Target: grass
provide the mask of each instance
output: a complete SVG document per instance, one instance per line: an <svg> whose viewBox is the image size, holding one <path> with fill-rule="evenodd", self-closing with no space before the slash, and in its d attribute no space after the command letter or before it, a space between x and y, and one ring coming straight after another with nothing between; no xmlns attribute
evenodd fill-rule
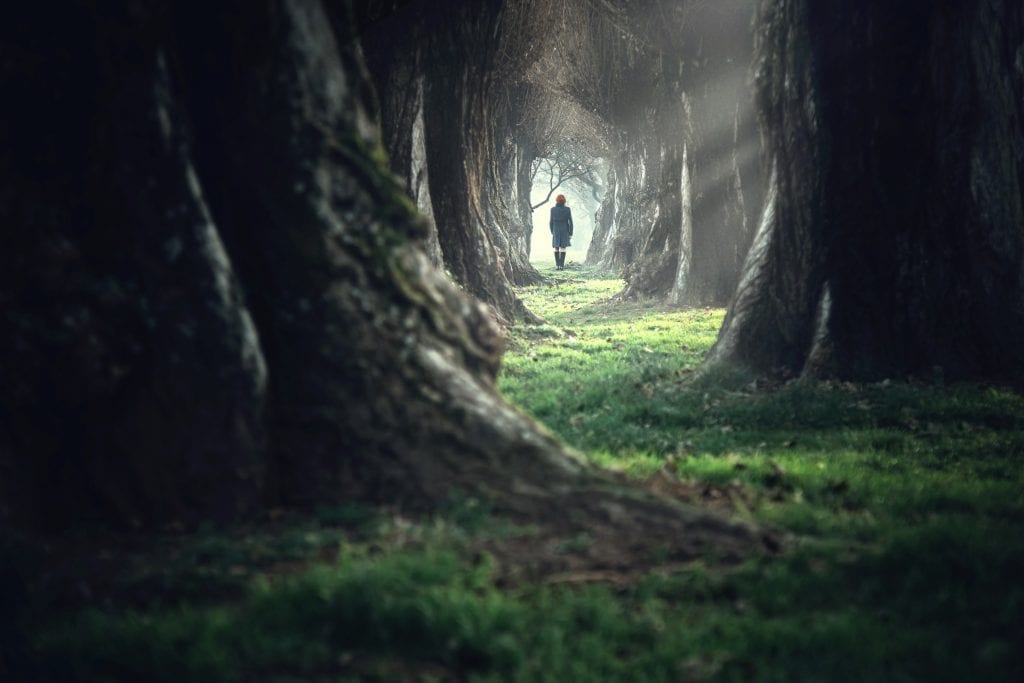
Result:
<svg viewBox="0 0 1024 683"><path fill-rule="evenodd" d="M894 381L872 385L796 382L767 391L741 376L695 377L701 358L713 342L724 310L648 311L606 300L618 282L581 280L562 271L553 286L523 292L528 304L548 321L549 335L521 330L506 361L500 388L592 461L643 477L665 468L679 478L731 496L737 513L790 532L796 547L783 558L764 560L716 581L719 593L711 595L693 634L722 655L711 678L721 680L1024 680L1024 533L1024 398L1009 390L971 385L926 386ZM678 600L694 603L695 595L684 592Z"/></svg>
<svg viewBox="0 0 1024 683"><path fill-rule="evenodd" d="M479 501L455 496L431 518L407 521L388 511L348 505L250 528L216 529L149 542L144 552L115 551L84 598L73 566L56 572L52 557L10 542L2 551L0 603L11 607L0 634L0 673L27 671L26 680L283 681L1024 681L1024 398L1008 390L974 385L926 386L897 381L868 385L794 383L766 389L741 376L696 377L700 360L715 338L723 310L665 311L609 300L622 283L577 271L548 271L554 283L525 289L522 296L548 324L514 328L500 381L502 392L592 461L643 478L658 472L677 478L701 501L782 530L791 538L787 552L726 569L709 561L624 582L577 586L546 583L542 578L510 583L488 545L492 540L531 533L494 519Z"/></svg>

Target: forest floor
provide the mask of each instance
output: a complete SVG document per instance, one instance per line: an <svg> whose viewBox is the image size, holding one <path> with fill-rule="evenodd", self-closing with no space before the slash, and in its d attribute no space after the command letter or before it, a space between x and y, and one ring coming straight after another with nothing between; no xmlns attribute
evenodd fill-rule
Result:
<svg viewBox="0 0 1024 683"><path fill-rule="evenodd" d="M737 375L697 376L700 361L714 340L723 310L666 311L611 299L623 283L580 270L545 271L550 283L521 290L527 303L547 324L513 328L500 382L501 391L589 460L729 515L772 527L788 538L785 552L725 567L711 559L634 575L531 575L513 581L498 546L533 533L493 517L481 502L456 495L431 517L416 519L357 505L332 506L303 517L280 511L265 523L124 541L98 532L61 540L64 551L7 538L0 549L0 603L11 617L0 620L0 674L24 671L26 680L267 681L1024 681L1024 397L1006 389L973 385L940 386L891 381L868 385L796 382L769 387Z"/></svg>

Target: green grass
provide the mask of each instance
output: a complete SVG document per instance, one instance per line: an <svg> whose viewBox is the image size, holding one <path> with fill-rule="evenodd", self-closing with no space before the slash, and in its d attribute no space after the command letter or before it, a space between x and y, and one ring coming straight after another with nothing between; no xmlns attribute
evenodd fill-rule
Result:
<svg viewBox="0 0 1024 683"><path fill-rule="evenodd" d="M0 603L15 606L0 636L20 624L28 640L0 639L0 676L18 664L41 680L277 681L1024 681L1024 398L1009 390L972 385L926 386L896 381L872 385L794 383L766 390L740 375L697 376L696 370L715 337L723 310L663 311L609 300L622 282L574 271L547 272L555 283L526 289L522 296L548 324L514 328L499 384L505 394L593 462L644 477L660 470L687 482L697 497L788 534L787 551L728 569L709 562L604 585L571 586L538 581L508 582L488 543L532 534L493 518L485 505L456 495L431 518L411 521L361 506L342 506L263 527L215 530L158 542L112 567L101 595L68 601L47 580L46 560L11 544L1 554L18 566L30 589L18 593L7 580ZM567 541L563 553L590 540Z"/></svg>
<svg viewBox="0 0 1024 683"><path fill-rule="evenodd" d="M681 479L738 493L738 513L785 530L794 537L794 549L784 557L760 561L718 581L720 591L745 608L736 613L725 600L710 598L693 635L722 655L714 680L1024 680L1024 413L1024 398L1009 390L971 385L927 386L897 382L863 385L796 382L767 391L741 376L695 377L701 358L714 341L724 310L657 312L606 300L621 284L615 281L575 281L558 272L560 283L523 292L528 305L545 317L554 333L543 337L526 328L519 330L500 382L503 392L594 462L642 476L666 467ZM693 603L694 596L684 592L678 599Z"/></svg>

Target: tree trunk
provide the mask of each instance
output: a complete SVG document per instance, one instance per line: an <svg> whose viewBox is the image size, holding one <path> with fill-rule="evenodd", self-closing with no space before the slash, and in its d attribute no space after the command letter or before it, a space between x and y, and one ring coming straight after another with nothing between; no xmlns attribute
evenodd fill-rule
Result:
<svg viewBox="0 0 1024 683"><path fill-rule="evenodd" d="M532 233L532 213L528 222L523 219L522 202L524 194L528 199L531 188L528 179L526 187L521 188L521 171L526 150L512 135L512 125L505 117L507 113L497 114L502 123L496 127L498 131L505 131L497 147L497 155L490 164L490 184L495 188L489 205L491 217L489 223L500 228L497 232L503 252L508 260L511 282L518 286L537 284L543 281L543 277L529 262L529 243ZM530 158L525 162L527 169L534 159Z"/></svg>
<svg viewBox="0 0 1024 683"><path fill-rule="evenodd" d="M360 33L368 37L362 43L365 60L373 81L378 85L377 96L383 141L392 170L405 185L426 226L425 248L432 262L439 267L443 261L430 195L429 168L425 140L422 54L425 40L422 22L409 21L408 13L400 0L364 0L355 4ZM394 41L392 36L405 36L402 41Z"/></svg>
<svg viewBox="0 0 1024 683"><path fill-rule="evenodd" d="M408 189L419 213L426 225L425 250L433 266L437 268L444 268L443 257L437 230L430 191L429 170L426 148L425 118L423 108L423 84L421 79L416 82L417 103L416 115L412 128Z"/></svg>
<svg viewBox="0 0 1024 683"><path fill-rule="evenodd" d="M502 337L487 312L432 267L423 249L424 227L386 167L350 22L336 4L331 22L319 2L233 1L212 8L143 2L96 6L94 16L68 13L58 26L44 9L19 9L4 28L12 57L3 65L3 91L15 94L0 130L20 132L2 146L3 207L8 244L0 272L2 377L6 389L0 397L0 515L5 523L65 525L87 514L107 521L152 524L234 518L265 505L360 499L424 510L458 492L486 498L496 511L567 534L589 533L596 553L615 562L660 548L681 559L714 548L722 555L739 556L760 543L755 532L621 484L568 456L548 433L502 400L494 386Z"/></svg>
<svg viewBox="0 0 1024 683"><path fill-rule="evenodd" d="M677 33L669 38L651 86L658 92L658 126L651 134L653 143L662 146L661 184L658 189L656 217L639 233L640 248L627 274L626 297L664 300L676 305L726 305L733 294L752 235L753 214L760 208L759 140L753 125L753 101L746 81L753 47L749 24L754 10L749 0L726 0L688 8L679 14ZM647 27L646 32L658 36L656 27ZM686 169L679 167L685 155Z"/></svg>
<svg viewBox="0 0 1024 683"><path fill-rule="evenodd" d="M736 296L711 359L775 373L866 379L900 376L1020 379L1024 371L1024 158L1024 7L1008 0L965 3L766 0L759 15L758 96L773 168L767 205Z"/></svg>
<svg viewBox="0 0 1024 683"><path fill-rule="evenodd" d="M59 527L73 519L101 518L134 525L194 517L231 518L260 506L267 462L267 373L264 349L190 155L181 101L172 85L173 55L166 49L169 29L165 18L104 4L93 16L79 4L55 19L51 12L26 5L5 20L1 42L11 59L2 67L3 90L14 98L4 110L0 204L5 242L0 269L0 384L0 517Z"/></svg>
<svg viewBox="0 0 1024 683"><path fill-rule="evenodd" d="M531 249L533 229L533 211L531 203L532 181L532 165L536 157L536 152L532 145L520 143L517 156L517 178L516 183L518 215L523 229L523 239L527 261L531 255Z"/></svg>
<svg viewBox="0 0 1024 683"><path fill-rule="evenodd" d="M617 225L615 218L615 211L616 205L615 198L618 187L616 171L616 163L610 163L605 182L605 194L595 216L595 222L593 235L587 251L586 265L603 270L614 270L607 261L610 255Z"/></svg>
<svg viewBox="0 0 1024 683"><path fill-rule="evenodd" d="M636 131L626 131L623 136L628 140L617 155L611 160L605 199L599 212L599 223L588 252L588 264L604 271L622 273L635 265L640 250L655 220L658 205L661 169L660 142L649 135ZM645 130L649 130L649 124L645 124Z"/></svg>
<svg viewBox="0 0 1024 683"><path fill-rule="evenodd" d="M753 118L752 98L746 85L744 67L691 89L687 98L688 121L686 202L688 206L691 240L688 257L680 266L676 285L669 295L673 303L700 306L726 306L734 294L745 257L752 239L756 213L760 206L760 148L755 127L748 124Z"/></svg>
<svg viewBox="0 0 1024 683"><path fill-rule="evenodd" d="M431 224L436 227L441 258L448 272L473 295L491 306L501 320L536 320L513 292L512 285L540 282L540 276L530 265L515 188L518 175L508 101L508 65L496 62L505 43L526 39L510 29L511 38L493 39L508 28L508 13L497 0L452 6L441 10L429 2L395 3L384 0L363 0L360 4L360 27L384 112L383 127L386 142L399 141L388 148L411 147L416 134L415 115L423 116L423 167L413 169L410 180L421 179L418 205L432 207ZM403 177L409 174L408 153L392 157L392 167ZM421 93L418 108L407 103L411 93ZM423 177L432 178L425 194ZM392 110L405 115L387 116Z"/></svg>
<svg viewBox="0 0 1024 683"><path fill-rule="evenodd" d="M675 285L680 271L686 272L691 250L691 238L688 217L684 217L684 194L689 190L684 185L684 165L686 139L683 129L686 122L682 104L681 90L677 79L673 87L662 84L663 93L651 118L653 124L644 131L646 146L654 151L646 157L647 164L642 173L647 185L642 191L650 211L642 216L639 230L634 230L639 248L637 255L625 270L626 286L623 296L633 299L665 298Z"/></svg>
<svg viewBox="0 0 1024 683"><path fill-rule="evenodd" d="M599 51L610 63L600 65L611 74L601 77L612 85L599 111L622 134L611 143L613 175L598 220L587 262L593 266L622 272L628 283L623 293L626 298L656 299L679 305L725 304L733 291L751 235L751 214L759 206L758 144L746 78L752 47L750 21L753 11L752 0L723 0L713 3L657 3L657 13L629 3L605 2L606 19L617 27L610 35L598 21L597 32L606 40L623 43L621 48ZM592 80L585 75L577 76L581 93L593 91ZM622 24L629 27L635 38L622 41Z"/></svg>
<svg viewBox="0 0 1024 683"><path fill-rule="evenodd" d="M497 0L462 5L430 42L432 58L427 71L426 110L427 148L433 169L432 194L446 267L456 280L483 301L493 306L502 318L534 320L511 289L511 284L537 282L540 278L528 262L518 217L518 197L513 201L508 195L508 182L514 182L518 172L511 138L511 117L504 84L494 63L502 43L492 37L512 27L502 25L506 14Z"/></svg>

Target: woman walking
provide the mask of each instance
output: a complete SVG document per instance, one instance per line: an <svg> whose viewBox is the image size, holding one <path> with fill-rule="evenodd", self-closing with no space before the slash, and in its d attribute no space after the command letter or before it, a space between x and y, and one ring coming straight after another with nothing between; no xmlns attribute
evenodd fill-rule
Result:
<svg viewBox="0 0 1024 683"><path fill-rule="evenodd" d="M565 205L566 197L560 194L556 198L556 205L551 209L550 218L550 227L553 238L553 245L557 270L564 270L566 247L571 246L570 239L573 233L573 226L571 209Z"/></svg>

